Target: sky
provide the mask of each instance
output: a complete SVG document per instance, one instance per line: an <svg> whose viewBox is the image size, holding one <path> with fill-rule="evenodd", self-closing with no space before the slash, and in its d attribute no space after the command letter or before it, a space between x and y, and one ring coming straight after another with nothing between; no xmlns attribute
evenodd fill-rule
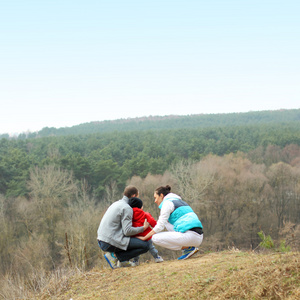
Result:
<svg viewBox="0 0 300 300"><path fill-rule="evenodd" d="M0 0L0 132L13 134L40 130L45 127L69 127L87 122L151 116L207 114L300 108L300 0L294 0L208 0L150 0L108 0Z"/></svg>

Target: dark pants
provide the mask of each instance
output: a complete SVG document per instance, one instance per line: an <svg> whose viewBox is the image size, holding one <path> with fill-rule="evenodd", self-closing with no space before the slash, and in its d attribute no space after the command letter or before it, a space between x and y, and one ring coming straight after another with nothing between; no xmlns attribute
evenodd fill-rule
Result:
<svg viewBox="0 0 300 300"><path fill-rule="evenodd" d="M98 243L101 249L106 252L113 252L116 256L120 262L127 261L142 254L147 252L149 250L150 246L148 242L147 241L143 241L137 238L131 237L130 240L127 250L123 250L109 244L105 242L101 241L98 240Z"/></svg>

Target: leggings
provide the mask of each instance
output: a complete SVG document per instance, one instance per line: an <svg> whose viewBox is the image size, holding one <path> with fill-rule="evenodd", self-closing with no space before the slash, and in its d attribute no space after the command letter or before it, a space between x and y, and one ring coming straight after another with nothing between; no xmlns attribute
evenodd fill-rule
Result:
<svg viewBox="0 0 300 300"><path fill-rule="evenodd" d="M188 247L192 246L195 247L199 247L201 244L203 240L203 234L199 234L193 231L189 230L183 233L174 231L173 225L169 223L167 223L165 228L169 231L161 232L157 233L152 236L152 239L153 243L159 246L172 250L182 250L182 247Z"/></svg>

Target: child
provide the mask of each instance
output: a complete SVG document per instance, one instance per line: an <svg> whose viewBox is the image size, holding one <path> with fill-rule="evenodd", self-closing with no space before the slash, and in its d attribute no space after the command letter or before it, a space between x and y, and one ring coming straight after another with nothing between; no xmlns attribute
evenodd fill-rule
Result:
<svg viewBox="0 0 300 300"><path fill-rule="evenodd" d="M134 197L129 199L129 203L128 204L132 207L133 211L132 227L136 227L143 226L145 219L147 219L152 228L156 225L156 220L154 219L150 213L146 212L143 211L143 204L142 200L136 197ZM154 246L150 237L148 240L150 247L149 251L154 258L157 263L163 262L163 258L158 255L158 251ZM148 235L146 234L152 230L149 226L145 231L137 235L145 236Z"/></svg>

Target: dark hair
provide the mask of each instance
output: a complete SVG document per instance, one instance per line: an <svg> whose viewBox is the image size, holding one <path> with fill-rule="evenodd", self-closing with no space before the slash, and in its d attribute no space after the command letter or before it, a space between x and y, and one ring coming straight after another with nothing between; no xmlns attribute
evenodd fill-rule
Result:
<svg viewBox="0 0 300 300"><path fill-rule="evenodd" d="M134 198L130 198L128 203L132 208L134 207L138 208L142 208L143 207L143 203L142 200L136 197L132 197Z"/></svg>
<svg viewBox="0 0 300 300"><path fill-rule="evenodd" d="M165 196L170 193L171 189L172 188L168 185L164 186L162 186L157 188L155 191L158 195L163 194Z"/></svg>
<svg viewBox="0 0 300 300"><path fill-rule="evenodd" d="M130 185L126 187L124 191L124 195L128 197L129 198L130 198L134 195L136 195L137 197L138 193L138 189L135 187Z"/></svg>

